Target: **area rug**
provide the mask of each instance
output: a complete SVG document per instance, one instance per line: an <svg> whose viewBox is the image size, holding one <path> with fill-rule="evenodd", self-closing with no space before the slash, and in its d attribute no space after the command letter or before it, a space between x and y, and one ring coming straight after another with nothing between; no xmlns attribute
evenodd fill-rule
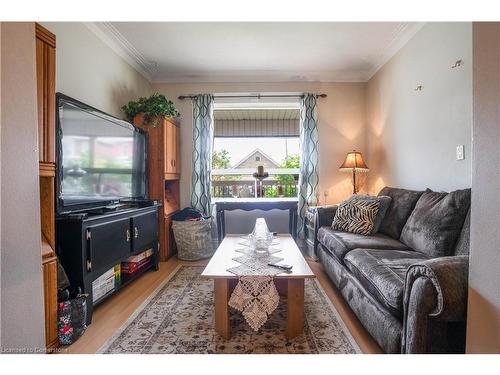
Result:
<svg viewBox="0 0 500 375"><path fill-rule="evenodd" d="M233 354L256 353L284 353L288 354L303 353L323 353L333 354L360 353L360 350L317 280L306 280L305 289L305 325L303 334L288 341L285 335L287 309L286 298L282 296L278 308L270 315L269 319L258 332L254 332L243 319L240 313L235 310L231 312L231 323L232 337L227 342L215 332L213 326L213 281L199 277L204 267L186 266L179 266L172 276L163 283L136 311L129 319L98 352L107 353L184 354L220 353Z"/></svg>

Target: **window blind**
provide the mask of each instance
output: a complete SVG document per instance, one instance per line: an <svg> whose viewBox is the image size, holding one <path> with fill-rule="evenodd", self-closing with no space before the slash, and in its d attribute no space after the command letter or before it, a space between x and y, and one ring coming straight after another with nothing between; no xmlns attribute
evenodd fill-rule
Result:
<svg viewBox="0 0 500 375"><path fill-rule="evenodd" d="M298 109L292 108L280 108L278 109L228 109L214 110L214 117L215 137L299 137L299 126L300 114Z"/></svg>

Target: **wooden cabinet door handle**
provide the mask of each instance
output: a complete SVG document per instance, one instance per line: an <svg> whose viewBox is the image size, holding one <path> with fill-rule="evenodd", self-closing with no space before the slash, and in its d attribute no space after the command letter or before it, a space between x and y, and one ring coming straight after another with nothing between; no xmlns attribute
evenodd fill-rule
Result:
<svg viewBox="0 0 500 375"><path fill-rule="evenodd" d="M128 228L126 231L126 241L129 242L130 242L130 231Z"/></svg>
<svg viewBox="0 0 500 375"><path fill-rule="evenodd" d="M134 227L134 238L138 238L139 234L138 228L136 227Z"/></svg>

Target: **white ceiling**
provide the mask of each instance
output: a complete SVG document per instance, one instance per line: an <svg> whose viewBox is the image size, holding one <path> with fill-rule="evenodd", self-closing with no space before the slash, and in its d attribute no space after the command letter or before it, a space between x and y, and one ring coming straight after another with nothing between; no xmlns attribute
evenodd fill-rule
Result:
<svg viewBox="0 0 500 375"><path fill-rule="evenodd" d="M366 81L388 60L422 27L421 23L370 22L288 23L256 23L122 22L104 23L88 23L89 28L149 79L155 82L268 82L291 81Z"/></svg>

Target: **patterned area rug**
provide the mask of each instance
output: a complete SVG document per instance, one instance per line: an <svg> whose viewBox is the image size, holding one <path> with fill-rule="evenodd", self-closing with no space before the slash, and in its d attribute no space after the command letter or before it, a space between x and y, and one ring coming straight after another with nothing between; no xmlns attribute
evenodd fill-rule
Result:
<svg viewBox="0 0 500 375"><path fill-rule="evenodd" d="M215 333L213 326L213 281L199 277L204 267L180 266L168 280L154 292L150 298L142 304L117 333L100 349L98 353L136 353L159 354L222 353L233 354L256 353L328 353L333 354L360 353L359 348L344 325L338 314L323 290L316 280L306 280L305 289L305 323L304 334L289 341L285 338L286 316L286 298L282 297L279 305L259 332L254 332L235 309L231 315L232 337L228 342Z"/></svg>

